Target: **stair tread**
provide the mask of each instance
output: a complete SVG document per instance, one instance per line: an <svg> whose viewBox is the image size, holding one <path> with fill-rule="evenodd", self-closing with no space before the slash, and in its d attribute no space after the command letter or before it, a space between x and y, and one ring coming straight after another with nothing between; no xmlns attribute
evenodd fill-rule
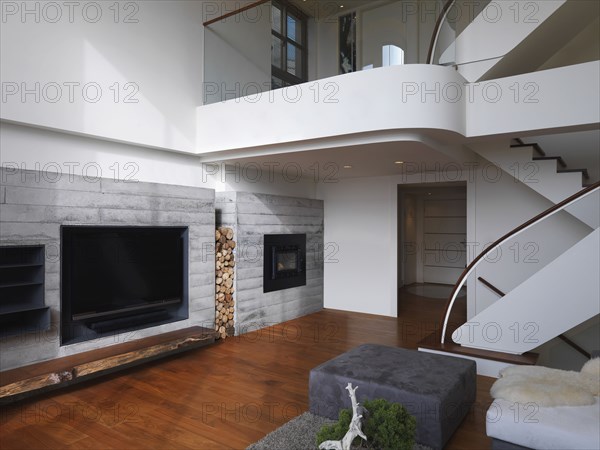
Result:
<svg viewBox="0 0 600 450"><path fill-rule="evenodd" d="M586 179L590 179L589 174L587 169L560 169L562 170L558 170L557 173L573 173L580 172L583 176Z"/></svg>
<svg viewBox="0 0 600 450"><path fill-rule="evenodd" d="M533 159L534 161L543 160L556 160L561 167L565 168L568 166L567 165L561 156L540 156L538 157L534 157Z"/></svg>
<svg viewBox="0 0 600 450"><path fill-rule="evenodd" d="M547 155L546 154L540 146L536 143L522 143L520 144L513 144L509 146L512 148L516 148L533 147L534 149L540 156L544 157Z"/></svg>
<svg viewBox="0 0 600 450"><path fill-rule="evenodd" d="M433 350L467 356L474 357L519 365L536 365L539 355L535 353L528 352L521 355L517 355L487 350L465 347L453 342L439 343L438 333L433 333L418 343L418 347Z"/></svg>

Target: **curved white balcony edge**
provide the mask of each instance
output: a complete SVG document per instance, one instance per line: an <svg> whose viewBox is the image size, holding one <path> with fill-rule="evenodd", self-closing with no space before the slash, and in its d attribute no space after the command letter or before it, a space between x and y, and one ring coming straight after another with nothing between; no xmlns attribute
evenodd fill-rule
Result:
<svg viewBox="0 0 600 450"><path fill-rule="evenodd" d="M456 112L465 110L465 97L461 96L452 102L442 101L444 95L456 95L449 90L465 85L465 81L453 68L425 65L405 65L388 67L342 75L251 96L208 105L198 108L198 152L203 154L228 150L255 148L314 140L326 140L344 136L386 133L395 130L400 131L423 129L441 130L465 135L466 127L464 114ZM432 89L440 92L428 94L424 89Z"/></svg>
<svg viewBox="0 0 600 450"><path fill-rule="evenodd" d="M396 141L434 141L442 145L459 143L466 138L505 135L519 136L583 130L596 128L600 122L600 60L581 64L478 83L469 83L451 67L424 65L393 66L348 74L215 104L191 108L187 114L197 114L191 121L191 130L183 131L175 127L180 122L164 116L147 102L115 110L87 108L95 114L87 120L77 108L69 108L53 113L48 110L53 105L32 103L4 105L0 118L1 123L12 123L113 142L201 156L203 160L217 160L223 157L253 156L340 146Z"/></svg>
<svg viewBox="0 0 600 450"><path fill-rule="evenodd" d="M469 138L538 131L550 132L593 127L600 122L597 104L600 97L600 61L477 83L469 83L452 68L428 65L393 66L343 75L251 96L200 107L197 112L198 152L208 159L217 159L215 152L237 153L243 149L246 156L328 147L337 141L356 144L355 137L364 143L381 141L397 133L400 140L421 140L427 136L434 138L448 133ZM412 136L402 138L406 132Z"/></svg>

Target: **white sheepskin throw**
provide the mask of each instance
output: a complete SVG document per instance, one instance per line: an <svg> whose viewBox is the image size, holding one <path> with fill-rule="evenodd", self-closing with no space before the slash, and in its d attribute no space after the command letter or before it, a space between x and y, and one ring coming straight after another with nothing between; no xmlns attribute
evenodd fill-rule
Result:
<svg viewBox="0 0 600 450"><path fill-rule="evenodd" d="M579 406L595 404L595 396L599 396L600 386L600 358L596 358L586 363L581 372L570 371L555 369L539 366L512 366L500 371L500 377L491 388L491 395L495 398L503 399L511 402L528 403L532 402L540 406Z"/></svg>
<svg viewBox="0 0 600 450"><path fill-rule="evenodd" d="M582 385L596 396L600 396L600 357L596 357L587 362L581 369L581 377Z"/></svg>

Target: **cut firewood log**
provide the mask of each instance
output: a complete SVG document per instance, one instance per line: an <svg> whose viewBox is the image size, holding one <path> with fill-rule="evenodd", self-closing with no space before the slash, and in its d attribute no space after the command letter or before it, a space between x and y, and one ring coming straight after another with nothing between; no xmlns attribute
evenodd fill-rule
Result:
<svg viewBox="0 0 600 450"><path fill-rule="evenodd" d="M235 273L234 266L236 242L233 240L234 234L233 229L228 227L219 227L215 232L215 329L217 332L217 338L224 339L235 334L234 322L235 318L234 281Z"/></svg>

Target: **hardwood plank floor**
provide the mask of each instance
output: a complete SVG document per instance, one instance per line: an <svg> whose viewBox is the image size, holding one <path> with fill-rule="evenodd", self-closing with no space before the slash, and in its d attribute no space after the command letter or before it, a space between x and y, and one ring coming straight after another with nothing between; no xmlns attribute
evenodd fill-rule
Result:
<svg viewBox="0 0 600 450"><path fill-rule="evenodd" d="M435 330L445 299L431 299L408 295L400 299L399 319L340 311L326 310L292 321L105 377L0 408L0 449L162 449L167 448L190 449L243 449L308 408L308 375L311 368L359 344L376 343L412 348L424 337ZM489 392L493 379L478 376L477 399L470 413L448 444L447 449L489 449L491 444L485 433L485 412L491 402Z"/></svg>

